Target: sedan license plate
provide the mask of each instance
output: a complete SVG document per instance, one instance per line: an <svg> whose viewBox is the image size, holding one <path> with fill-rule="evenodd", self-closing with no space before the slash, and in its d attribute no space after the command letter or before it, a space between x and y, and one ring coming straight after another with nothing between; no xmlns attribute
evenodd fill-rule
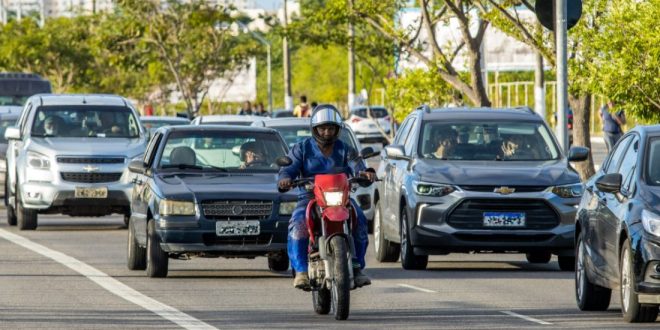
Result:
<svg viewBox="0 0 660 330"><path fill-rule="evenodd" d="M92 188L82 187L76 187L75 190L74 197L77 198L107 198L108 192L108 191L107 187Z"/></svg>
<svg viewBox="0 0 660 330"><path fill-rule="evenodd" d="M235 236L260 235L260 224L258 220L241 220L237 221L220 221L216 222L216 232L217 236Z"/></svg>
<svg viewBox="0 0 660 330"><path fill-rule="evenodd" d="M483 212L483 225L486 227L524 227L526 222L525 213L515 212Z"/></svg>

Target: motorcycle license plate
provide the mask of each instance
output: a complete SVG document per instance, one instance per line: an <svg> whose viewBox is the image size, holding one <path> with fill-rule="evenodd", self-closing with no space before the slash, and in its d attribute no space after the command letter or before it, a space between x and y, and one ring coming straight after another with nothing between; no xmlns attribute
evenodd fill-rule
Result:
<svg viewBox="0 0 660 330"><path fill-rule="evenodd" d="M74 197L77 198L107 198L108 192L108 191L107 187L93 188L81 187L77 187L75 188Z"/></svg>
<svg viewBox="0 0 660 330"><path fill-rule="evenodd" d="M260 224L258 220L240 220L238 221L220 221L216 222L216 232L217 236L241 236L260 235Z"/></svg>
<svg viewBox="0 0 660 330"><path fill-rule="evenodd" d="M483 212L483 223L484 227L524 227L526 222L525 213L519 212Z"/></svg>

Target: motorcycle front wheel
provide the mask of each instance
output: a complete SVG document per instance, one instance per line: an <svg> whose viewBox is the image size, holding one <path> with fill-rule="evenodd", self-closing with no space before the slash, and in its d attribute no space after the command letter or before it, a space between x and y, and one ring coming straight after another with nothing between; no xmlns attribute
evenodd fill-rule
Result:
<svg viewBox="0 0 660 330"><path fill-rule="evenodd" d="M345 320L348 318L350 309L350 290L351 286L349 272L349 254L346 239L340 236L336 236L331 239L330 244L333 261L334 278L332 282L331 294L332 302L332 307L334 314L336 320Z"/></svg>

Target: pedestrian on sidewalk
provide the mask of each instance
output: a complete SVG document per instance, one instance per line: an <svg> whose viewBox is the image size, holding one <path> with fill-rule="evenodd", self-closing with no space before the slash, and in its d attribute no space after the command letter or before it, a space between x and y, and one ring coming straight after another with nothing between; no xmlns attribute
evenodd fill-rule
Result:
<svg viewBox="0 0 660 330"><path fill-rule="evenodd" d="M603 125L603 133L608 155L622 135L623 131L621 126L626 124L626 118L623 109L615 112L615 105L614 101L608 101L607 104L600 108L600 114Z"/></svg>

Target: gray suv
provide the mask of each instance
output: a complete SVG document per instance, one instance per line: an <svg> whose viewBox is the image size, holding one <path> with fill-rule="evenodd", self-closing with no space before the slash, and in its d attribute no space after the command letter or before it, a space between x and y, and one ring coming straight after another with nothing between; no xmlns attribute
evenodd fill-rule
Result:
<svg viewBox="0 0 660 330"><path fill-rule="evenodd" d="M18 225L21 230L36 229L38 213L55 213L76 216L100 216L116 213L125 215L125 222L130 214L130 200L132 188L132 177L127 169L129 161L142 157L145 149L146 137L135 110L125 98L112 95L63 95L41 94L29 98L15 127L6 128L5 135L9 142L7 150L7 212L9 225Z"/></svg>
<svg viewBox="0 0 660 330"><path fill-rule="evenodd" d="M590 150L582 147L572 147L567 158L562 152L553 135L542 118L528 108L506 109L463 108L431 110L426 107L416 110L406 118L398 132L392 145L385 148L377 176L383 180L378 187L374 232L375 249L378 261L397 261L400 253L403 269L426 269L429 255L457 252L514 252L525 253L530 263L548 263L552 254L557 254L560 268L567 271L574 268L574 238L576 209L583 191L579 176L568 162L585 160Z"/></svg>

